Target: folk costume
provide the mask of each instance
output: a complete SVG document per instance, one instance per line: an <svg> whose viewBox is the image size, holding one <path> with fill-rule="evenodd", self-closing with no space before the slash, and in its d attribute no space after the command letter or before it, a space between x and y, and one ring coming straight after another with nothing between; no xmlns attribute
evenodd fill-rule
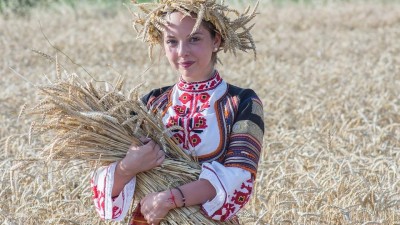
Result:
<svg viewBox="0 0 400 225"><path fill-rule="evenodd" d="M166 127L181 126L184 130L175 130L173 137L180 142L180 147L190 154L196 154L202 166L202 171L199 178L208 180L217 191L216 197L212 200L203 204L202 208L207 215L213 219L223 221L230 218L249 200L257 170L257 166L260 155L264 130L262 103L252 89L242 89L226 83L216 71L211 79L202 82L188 83L181 79L176 85L153 90L141 99L150 107L161 111L163 115L162 119ZM135 179L130 181L116 198L111 198L112 187L116 162L111 165L98 169L93 180L93 186L96 186L94 199L97 210L101 217L107 219L119 220L125 217L134 193Z"/></svg>
<svg viewBox="0 0 400 225"><path fill-rule="evenodd" d="M201 208L206 215L215 220L225 221L231 218L249 201L252 191L262 146L264 132L263 111L262 103L253 90L239 88L224 81L218 71L214 71L213 75L210 79L199 82L187 82L181 78L175 85L156 89L141 98L148 108L161 112L163 122L167 128L179 125L182 129L172 130L173 136L186 153L197 157L202 168L199 178L208 180L213 186L217 193L214 199L203 204ZM157 10L150 11L146 23L141 19L135 23L145 26L139 34L151 45L157 43L163 22L160 18L154 20L154 15L158 15L175 10L201 14L200 20L204 19L212 22L223 38L221 49L232 51L236 48L242 50L251 49L255 51L254 44L247 29L236 37L250 37L234 42L232 34L239 28L233 29L226 16L213 17L214 9L218 9L220 14L224 10L233 11L210 0L165 0L154 4ZM120 194L114 198L111 197L116 162L106 167L102 167L96 170L91 181L96 209L101 218L119 221L126 216L134 195L136 180L135 178L128 182ZM243 29L244 25L254 17L254 12L250 15L241 15L241 24ZM232 32L227 32L227 26ZM220 19L226 18L226 22Z"/></svg>

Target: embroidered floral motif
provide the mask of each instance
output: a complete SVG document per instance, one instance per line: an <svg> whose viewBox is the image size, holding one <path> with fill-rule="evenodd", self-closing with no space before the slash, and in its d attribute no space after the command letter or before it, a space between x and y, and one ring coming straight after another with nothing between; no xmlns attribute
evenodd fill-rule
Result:
<svg viewBox="0 0 400 225"><path fill-rule="evenodd" d="M175 133L173 136L173 137L176 141L177 143L181 144L185 142L185 138L182 134L178 133Z"/></svg>
<svg viewBox="0 0 400 225"><path fill-rule="evenodd" d="M230 218L234 215L249 201L252 191L253 186L253 182L251 178L242 183L240 188L235 190L232 197L230 198L228 197L226 202L224 204L220 209L216 211L212 217L214 219L220 219L221 221L225 221Z"/></svg>
<svg viewBox="0 0 400 225"><path fill-rule="evenodd" d="M207 127L206 120L204 117L195 117L194 120L194 128L197 129L205 129Z"/></svg>
<svg viewBox="0 0 400 225"><path fill-rule="evenodd" d="M178 124L178 116L171 116L168 121L167 125L165 126L168 127L177 126Z"/></svg>
<svg viewBox="0 0 400 225"><path fill-rule="evenodd" d="M206 93L202 93L197 96L196 96L198 101L203 102L201 103L205 103L209 100L210 96L209 94L205 92Z"/></svg>
<svg viewBox="0 0 400 225"><path fill-rule="evenodd" d="M195 147L199 145L202 141L199 135L208 127L207 120L202 113L210 107L209 100L210 100L210 96L207 92L197 93L184 92L183 94L179 96L179 101L183 104L173 106L173 109L176 115L169 117L167 124L167 128L174 126L179 126L183 128L183 130L172 130L173 136L180 145L181 143L184 150L190 150Z"/></svg>
<svg viewBox="0 0 400 225"><path fill-rule="evenodd" d="M234 197L232 199L233 202L238 205L243 205L248 201L249 197L250 197L248 193L246 193L238 191L235 190L234 195Z"/></svg>
<svg viewBox="0 0 400 225"><path fill-rule="evenodd" d="M174 110L178 116L185 116L188 112L187 107L185 105L179 106L181 105L177 105L173 107L174 109Z"/></svg>
<svg viewBox="0 0 400 225"><path fill-rule="evenodd" d="M188 93L185 93L183 94L179 97L179 99L183 104L185 104L193 99L193 95L192 95Z"/></svg>
<svg viewBox="0 0 400 225"><path fill-rule="evenodd" d="M218 218L222 221L226 221L229 217L229 216L235 212L235 205L230 203L225 203L220 209L216 211L213 218L215 219L217 218L214 216L220 217Z"/></svg>
<svg viewBox="0 0 400 225"><path fill-rule="evenodd" d="M201 141L201 139L197 134L193 134L195 135L190 136L190 140L189 140L192 147L196 147Z"/></svg>

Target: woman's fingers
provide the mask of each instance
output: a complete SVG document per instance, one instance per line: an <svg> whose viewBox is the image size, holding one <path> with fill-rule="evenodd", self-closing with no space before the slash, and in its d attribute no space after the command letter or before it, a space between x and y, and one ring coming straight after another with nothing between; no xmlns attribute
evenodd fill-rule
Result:
<svg viewBox="0 0 400 225"><path fill-rule="evenodd" d="M157 144L152 140L149 141L145 144L143 145L151 149L155 149L154 148Z"/></svg>
<svg viewBox="0 0 400 225"><path fill-rule="evenodd" d="M153 139L146 137L141 137L139 140L144 144L146 144Z"/></svg>
<svg viewBox="0 0 400 225"><path fill-rule="evenodd" d="M127 170L131 171L135 171L135 174L145 171L149 170L157 166L161 165L165 157L164 152L160 150L162 148L154 141L150 139L147 143L141 146L134 146L132 145L123 160L125 165L127 165ZM144 140L146 139L141 139Z"/></svg>
<svg viewBox="0 0 400 225"><path fill-rule="evenodd" d="M156 154L155 165L156 166L160 166L163 162L165 158L165 154L163 150L162 151L158 145L157 145L158 147L154 149L157 150L158 150Z"/></svg>
<svg viewBox="0 0 400 225"><path fill-rule="evenodd" d="M157 159L160 158L165 155L164 151L160 149L157 153Z"/></svg>
<svg viewBox="0 0 400 225"><path fill-rule="evenodd" d="M158 152L161 148L159 145L154 142L154 146L153 149Z"/></svg>
<svg viewBox="0 0 400 225"><path fill-rule="evenodd" d="M156 218L154 218L155 216L153 212L144 210L144 211L141 212L144 218L147 222L149 224L154 225L159 224L159 221L158 223Z"/></svg>
<svg viewBox="0 0 400 225"><path fill-rule="evenodd" d="M165 159L165 154L164 154L159 158L157 159L156 164L158 166L162 164Z"/></svg>
<svg viewBox="0 0 400 225"><path fill-rule="evenodd" d="M149 210L147 210L147 205L143 204L145 203L145 198L147 197L143 198L140 202L141 207L140 209L141 213L147 222L147 223L151 224L151 220Z"/></svg>

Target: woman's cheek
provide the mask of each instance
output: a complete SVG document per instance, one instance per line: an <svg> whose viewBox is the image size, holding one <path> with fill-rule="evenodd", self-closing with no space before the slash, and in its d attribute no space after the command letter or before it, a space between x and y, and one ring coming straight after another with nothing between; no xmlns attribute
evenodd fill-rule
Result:
<svg viewBox="0 0 400 225"><path fill-rule="evenodd" d="M171 65L172 66L176 67L177 65L177 60L176 62L177 57L176 53L169 47L167 47L166 49L165 47L166 56L168 60Z"/></svg>

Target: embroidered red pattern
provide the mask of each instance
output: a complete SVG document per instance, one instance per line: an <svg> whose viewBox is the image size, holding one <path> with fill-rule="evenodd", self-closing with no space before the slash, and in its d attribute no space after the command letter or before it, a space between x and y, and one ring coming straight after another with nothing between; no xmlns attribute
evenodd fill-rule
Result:
<svg viewBox="0 0 400 225"><path fill-rule="evenodd" d="M221 221L225 221L233 216L249 201L252 191L253 186L253 182L251 178L242 183L240 189L236 189L232 197L227 199L227 203L226 201L223 206L213 214L212 218L215 219L220 219Z"/></svg>
<svg viewBox="0 0 400 225"><path fill-rule="evenodd" d="M100 190L97 185L94 184L94 180L92 178L91 180L91 184L93 195L94 204L97 212L98 212L101 218L104 219L105 215L105 195L104 191ZM117 206L113 206L112 211L112 217L113 219L118 217L121 216L122 212L122 208ZM114 202L116 198L113 198L112 201Z"/></svg>
<svg viewBox="0 0 400 225"><path fill-rule="evenodd" d="M221 77L217 71L216 70L214 74L209 80L198 82L190 82L190 83L185 81L181 78L177 85L179 89L184 91L195 92L199 91L202 92L207 91L213 89L217 86L222 82L222 78Z"/></svg>
<svg viewBox="0 0 400 225"><path fill-rule="evenodd" d="M104 219L105 201L105 193L98 189L96 184L95 186L93 181L91 181L92 186L93 198L96 210L100 215L102 219L103 217Z"/></svg>
<svg viewBox="0 0 400 225"><path fill-rule="evenodd" d="M200 135L208 126L207 121L203 114L210 106L209 101L211 96L206 92L183 92L179 97L179 103L173 106L173 108L175 115L170 116L166 125L168 129L173 126L179 126L183 128L183 130L173 130L173 136L182 147L182 148L186 150L190 150L194 148L199 145L202 141Z"/></svg>
<svg viewBox="0 0 400 225"><path fill-rule="evenodd" d="M122 209L120 207L116 206L114 206L113 209L113 216L111 217L115 218L119 217L122 213Z"/></svg>

